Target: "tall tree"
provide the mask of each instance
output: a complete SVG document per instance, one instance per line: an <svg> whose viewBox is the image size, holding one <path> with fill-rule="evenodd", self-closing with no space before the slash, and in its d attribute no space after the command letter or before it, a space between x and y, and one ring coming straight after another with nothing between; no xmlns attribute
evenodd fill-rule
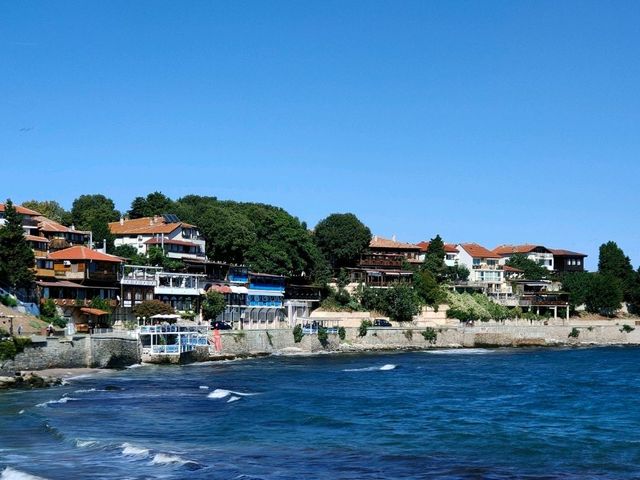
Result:
<svg viewBox="0 0 640 480"><path fill-rule="evenodd" d="M585 302L587 310L594 313L601 313L607 315L612 315L621 307L621 303L623 299L623 290L621 284L618 279L604 274L597 273L592 275L590 287L585 297Z"/></svg>
<svg viewBox="0 0 640 480"><path fill-rule="evenodd" d="M70 225L71 221L71 214L62 207L58 202L51 200L40 201L36 200L31 200L23 202L22 206L33 210L52 220L64 225Z"/></svg>
<svg viewBox="0 0 640 480"><path fill-rule="evenodd" d="M173 213L175 205L174 201L160 192L156 191L148 194L146 197L136 197L131 204L131 208L128 212L129 217L132 219L164 214L165 213Z"/></svg>
<svg viewBox="0 0 640 480"><path fill-rule="evenodd" d="M439 235L435 235L437 236L430 240L422 267L426 271L431 273L437 281L443 280L446 271L444 243Z"/></svg>
<svg viewBox="0 0 640 480"><path fill-rule="evenodd" d="M361 254L369 247L371 239L371 231L353 213L331 214L316 225L314 233L315 242L320 250L325 256L334 269L356 266Z"/></svg>
<svg viewBox="0 0 640 480"><path fill-rule="evenodd" d="M509 258L505 264L509 266L523 271L524 278L528 280L538 280L546 278L550 275L550 271L535 261L530 259L521 253L515 253L509 257Z"/></svg>
<svg viewBox="0 0 640 480"><path fill-rule="evenodd" d="M624 300L628 301L632 300L634 284L634 271L629 258L613 240L601 245L599 249L599 255L598 272L606 276L618 279L622 285Z"/></svg>
<svg viewBox="0 0 640 480"><path fill-rule="evenodd" d="M0 280L14 288L27 288L31 286L34 279L33 269L35 260L33 251L28 244L24 236L24 231L22 227L22 216L18 214L12 202L9 198L5 205L5 226L0 228Z"/></svg>
<svg viewBox="0 0 640 480"><path fill-rule="evenodd" d="M222 313L223 313L226 307L226 302L224 297L221 293L213 291L208 291L205 296L204 300L202 303L202 314L204 319L212 322Z"/></svg>
<svg viewBox="0 0 640 480"><path fill-rule="evenodd" d="M106 241L107 248L107 252L111 253L114 249L114 237L111 233L108 227L108 223L116 221L120 218L120 214L115 208L114 201L101 194L93 194L91 195L82 195L73 201L71 213L71 219L76 228L80 230L90 230L93 234L93 242L96 247L101 248L103 241Z"/></svg>

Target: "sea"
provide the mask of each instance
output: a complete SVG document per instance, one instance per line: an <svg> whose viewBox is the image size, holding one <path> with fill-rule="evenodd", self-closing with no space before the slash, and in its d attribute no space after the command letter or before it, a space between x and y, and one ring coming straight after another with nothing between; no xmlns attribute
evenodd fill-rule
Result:
<svg viewBox="0 0 640 480"><path fill-rule="evenodd" d="M0 479L15 479L387 479L640 479L640 348L627 347L553 349L462 349L393 353L298 355L175 366L144 366L73 378L65 385L48 389L0 392Z"/></svg>

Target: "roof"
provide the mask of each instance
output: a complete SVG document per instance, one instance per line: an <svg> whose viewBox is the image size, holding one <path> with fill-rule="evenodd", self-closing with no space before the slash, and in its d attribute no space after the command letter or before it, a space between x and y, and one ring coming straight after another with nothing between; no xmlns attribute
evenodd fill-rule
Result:
<svg viewBox="0 0 640 480"><path fill-rule="evenodd" d="M49 254L47 258L55 260L84 260L108 262L119 263L123 263L123 258L107 254L81 246L74 246L69 248L57 251Z"/></svg>
<svg viewBox="0 0 640 480"><path fill-rule="evenodd" d="M84 307L80 309L81 312L89 315L100 316L109 315L109 312L100 309L94 308Z"/></svg>
<svg viewBox="0 0 640 480"><path fill-rule="evenodd" d="M498 255L503 256L517 253L524 254L529 253L538 248L542 248L548 250L547 248L541 245L529 244L524 244L522 245L501 245L495 248L493 252Z"/></svg>
<svg viewBox="0 0 640 480"><path fill-rule="evenodd" d="M444 246L445 253L459 253L455 244L451 244L445 243ZM430 244L430 242L424 241L422 241L417 244L420 248L422 252L426 252L427 251Z"/></svg>
<svg viewBox="0 0 640 480"><path fill-rule="evenodd" d="M226 285L219 285L215 284L217 285L211 285L208 290L209 291L215 291L224 294L228 293L232 293L231 287L230 287Z"/></svg>
<svg viewBox="0 0 640 480"><path fill-rule="evenodd" d="M500 256L494 253L482 246L476 243L465 243L460 245L469 255L475 258L500 258Z"/></svg>
<svg viewBox="0 0 640 480"><path fill-rule="evenodd" d="M420 246L415 244L399 242L393 239L386 239L378 236L374 236L370 242L369 247L370 248L395 249L412 250L420 250Z"/></svg>
<svg viewBox="0 0 640 480"><path fill-rule="evenodd" d="M152 245L157 245L168 244L188 246L190 247L197 246L197 244L188 241L169 239L159 239L154 237L146 241L145 244Z"/></svg>
<svg viewBox="0 0 640 480"><path fill-rule="evenodd" d="M43 287L64 287L71 288L94 289L120 290L118 287L93 286L80 284L64 280L58 281L36 281L36 285Z"/></svg>
<svg viewBox="0 0 640 480"><path fill-rule="evenodd" d="M520 269L506 265L503 268L504 271L507 272L520 273L524 273L524 271Z"/></svg>
<svg viewBox="0 0 640 480"><path fill-rule="evenodd" d="M559 249L550 249L550 250L554 256L572 256L587 257L588 255L580 253L567 250Z"/></svg>
<svg viewBox="0 0 640 480"><path fill-rule="evenodd" d="M41 215L40 213L22 206L18 205L14 205L14 209L15 208L17 213L21 215L32 216L36 216ZM5 205L4 203L0 203L0 212L4 212L5 210Z"/></svg>
<svg viewBox="0 0 640 480"><path fill-rule="evenodd" d="M41 215L39 215L33 218L38 222L38 230L45 232L68 233L87 234L87 235L91 232L85 231L76 230L73 228L65 226L55 221Z"/></svg>
<svg viewBox="0 0 640 480"><path fill-rule="evenodd" d="M148 234L146 235L161 234L168 234L174 231L178 228L195 228L195 226L184 222L167 223L161 215L154 217L146 217L135 219L122 220L109 223L109 230L115 235Z"/></svg>
<svg viewBox="0 0 640 480"><path fill-rule="evenodd" d="M38 236L30 235L25 235L26 240L36 242L48 243L50 242L48 238Z"/></svg>

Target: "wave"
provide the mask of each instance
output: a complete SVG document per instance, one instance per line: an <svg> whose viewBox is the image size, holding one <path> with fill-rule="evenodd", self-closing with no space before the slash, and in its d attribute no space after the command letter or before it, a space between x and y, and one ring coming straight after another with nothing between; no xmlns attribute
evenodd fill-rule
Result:
<svg viewBox="0 0 640 480"><path fill-rule="evenodd" d="M75 443L77 448L89 448L94 446L98 444L98 442L97 441L89 440L81 440L77 439Z"/></svg>
<svg viewBox="0 0 640 480"><path fill-rule="evenodd" d="M201 465L196 462L179 456L174 454L160 453L156 453L150 463L152 465L169 465L186 466L192 469L201 468Z"/></svg>
<svg viewBox="0 0 640 480"><path fill-rule="evenodd" d="M135 446L131 444L127 443L123 443L121 446L123 450L122 451L122 456L135 457L148 457L150 453L149 449L142 447Z"/></svg>
<svg viewBox="0 0 640 480"><path fill-rule="evenodd" d="M230 403L240 400L241 397L235 396L231 396L227 402L228 403Z"/></svg>
<svg viewBox="0 0 640 480"><path fill-rule="evenodd" d="M209 388L208 386L199 386L199 389L206 390L210 389Z"/></svg>
<svg viewBox="0 0 640 480"><path fill-rule="evenodd" d="M386 364L382 366L375 366L359 368L345 369L341 371L348 372L355 372L378 371L388 371L397 368L397 366L393 364Z"/></svg>
<svg viewBox="0 0 640 480"><path fill-rule="evenodd" d="M142 363L137 363L139 364L134 364L126 366L125 368L128 369L133 369L142 367L147 366L151 365L150 364Z"/></svg>
<svg viewBox="0 0 640 480"><path fill-rule="evenodd" d="M232 395L241 397L257 395L257 393L246 393L234 391L223 389L215 389L213 392L209 393L208 398L216 399L220 399L225 398Z"/></svg>
<svg viewBox="0 0 640 480"><path fill-rule="evenodd" d="M14 469L10 467L6 467L0 474L0 479L3 480L46 480L42 477L33 475Z"/></svg>
<svg viewBox="0 0 640 480"><path fill-rule="evenodd" d="M66 403L70 401L77 401L78 399L71 397L63 396L63 397L57 400L52 400L38 404L37 403L36 407L44 407L48 405L55 404L62 404Z"/></svg>

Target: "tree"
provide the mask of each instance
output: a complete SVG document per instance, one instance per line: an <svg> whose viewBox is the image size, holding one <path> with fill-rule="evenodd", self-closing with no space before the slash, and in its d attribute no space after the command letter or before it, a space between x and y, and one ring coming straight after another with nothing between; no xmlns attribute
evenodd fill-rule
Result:
<svg viewBox="0 0 640 480"><path fill-rule="evenodd" d="M371 231L352 213L344 214L331 214L316 225L314 232L315 243L334 269L356 266L361 254L369 247L371 239Z"/></svg>
<svg viewBox="0 0 640 480"><path fill-rule="evenodd" d="M586 272L575 272L571 273L566 273L562 278L562 290L569 293L569 303L574 309L579 306L585 304L587 296L592 288L592 280L593 274Z"/></svg>
<svg viewBox="0 0 640 480"><path fill-rule="evenodd" d="M148 194L146 197L137 197L134 199L128 212L129 218L133 219L169 213L173 212L175 204L170 198L160 192L156 191Z"/></svg>
<svg viewBox="0 0 640 480"><path fill-rule="evenodd" d="M33 269L35 262L34 254L28 243L24 236L24 231L22 227L22 216L18 214L11 200L9 198L5 205L5 223L4 227L0 228L0 280L14 288L27 288L31 287L34 279Z"/></svg>
<svg viewBox="0 0 640 480"><path fill-rule="evenodd" d="M71 214L62 207L58 202L50 200L40 201L34 200L23 202L22 206L31 209L52 220L64 225L71 225Z"/></svg>
<svg viewBox="0 0 640 480"><path fill-rule="evenodd" d="M590 287L586 295L585 300L587 311L594 313L600 313L611 316L621 307L621 303L623 299L623 290L620 281L616 278L606 275L598 273L592 275Z"/></svg>
<svg viewBox="0 0 640 480"><path fill-rule="evenodd" d="M414 315L419 314L419 300L414 290L408 285L399 283L389 288L385 294L386 306L385 312L392 320L399 321L411 321Z"/></svg>
<svg viewBox="0 0 640 480"><path fill-rule="evenodd" d="M436 237L430 240L422 267L422 269L432 274L436 280L440 281L444 279L445 276L446 266L444 261L445 255L444 243L439 235L436 235Z"/></svg>
<svg viewBox="0 0 640 480"><path fill-rule="evenodd" d="M550 273L547 269L535 261L530 259L522 253L514 253L509 258L505 264L506 265L523 271L524 278L528 280L538 280L549 277Z"/></svg>
<svg viewBox="0 0 640 480"><path fill-rule="evenodd" d="M161 247L155 245L148 248L146 261L149 265L162 267L166 270L171 271L181 271L185 269L184 263L180 260L171 258L166 256L165 253Z"/></svg>
<svg viewBox="0 0 640 480"><path fill-rule="evenodd" d="M132 310L133 315L137 317L143 318L149 318L155 315L160 314L174 314L175 312L174 308L169 304L163 302L159 300L148 300L140 303L134 306Z"/></svg>
<svg viewBox="0 0 640 480"><path fill-rule="evenodd" d="M202 314L204 319L208 321L213 322L219 315L223 313L226 307L226 302L223 294L215 291L208 291L202 304Z"/></svg>
<svg viewBox="0 0 640 480"><path fill-rule="evenodd" d="M452 266L447 266L445 272L445 280L454 283L468 280L470 272L466 266L462 265L454 265Z"/></svg>
<svg viewBox="0 0 640 480"><path fill-rule="evenodd" d="M634 271L629 257L625 255L622 249L621 250L613 240L601 245L599 249L599 255L598 272L606 276L612 277L617 279L621 282L625 301L632 301L634 285Z"/></svg>
<svg viewBox="0 0 640 480"><path fill-rule="evenodd" d="M446 301L446 294L432 273L426 270L419 271L413 274L413 287L418 297L424 304L433 306L437 310L438 306Z"/></svg>
<svg viewBox="0 0 640 480"><path fill-rule="evenodd" d="M110 253L114 251L114 237L109 230L108 223L116 221L120 218L120 213L115 209L115 205L113 201L101 194L94 194L90 195L82 195L73 201L71 213L71 218L74 225L79 230L91 231L93 234L93 241L96 246L102 247L102 242L106 240L107 246L107 252Z"/></svg>
<svg viewBox="0 0 640 480"><path fill-rule="evenodd" d="M113 254L122 258L130 260L131 264L136 265L145 265L148 263L148 259L143 255L139 254L137 249L131 245L121 245L114 248Z"/></svg>

